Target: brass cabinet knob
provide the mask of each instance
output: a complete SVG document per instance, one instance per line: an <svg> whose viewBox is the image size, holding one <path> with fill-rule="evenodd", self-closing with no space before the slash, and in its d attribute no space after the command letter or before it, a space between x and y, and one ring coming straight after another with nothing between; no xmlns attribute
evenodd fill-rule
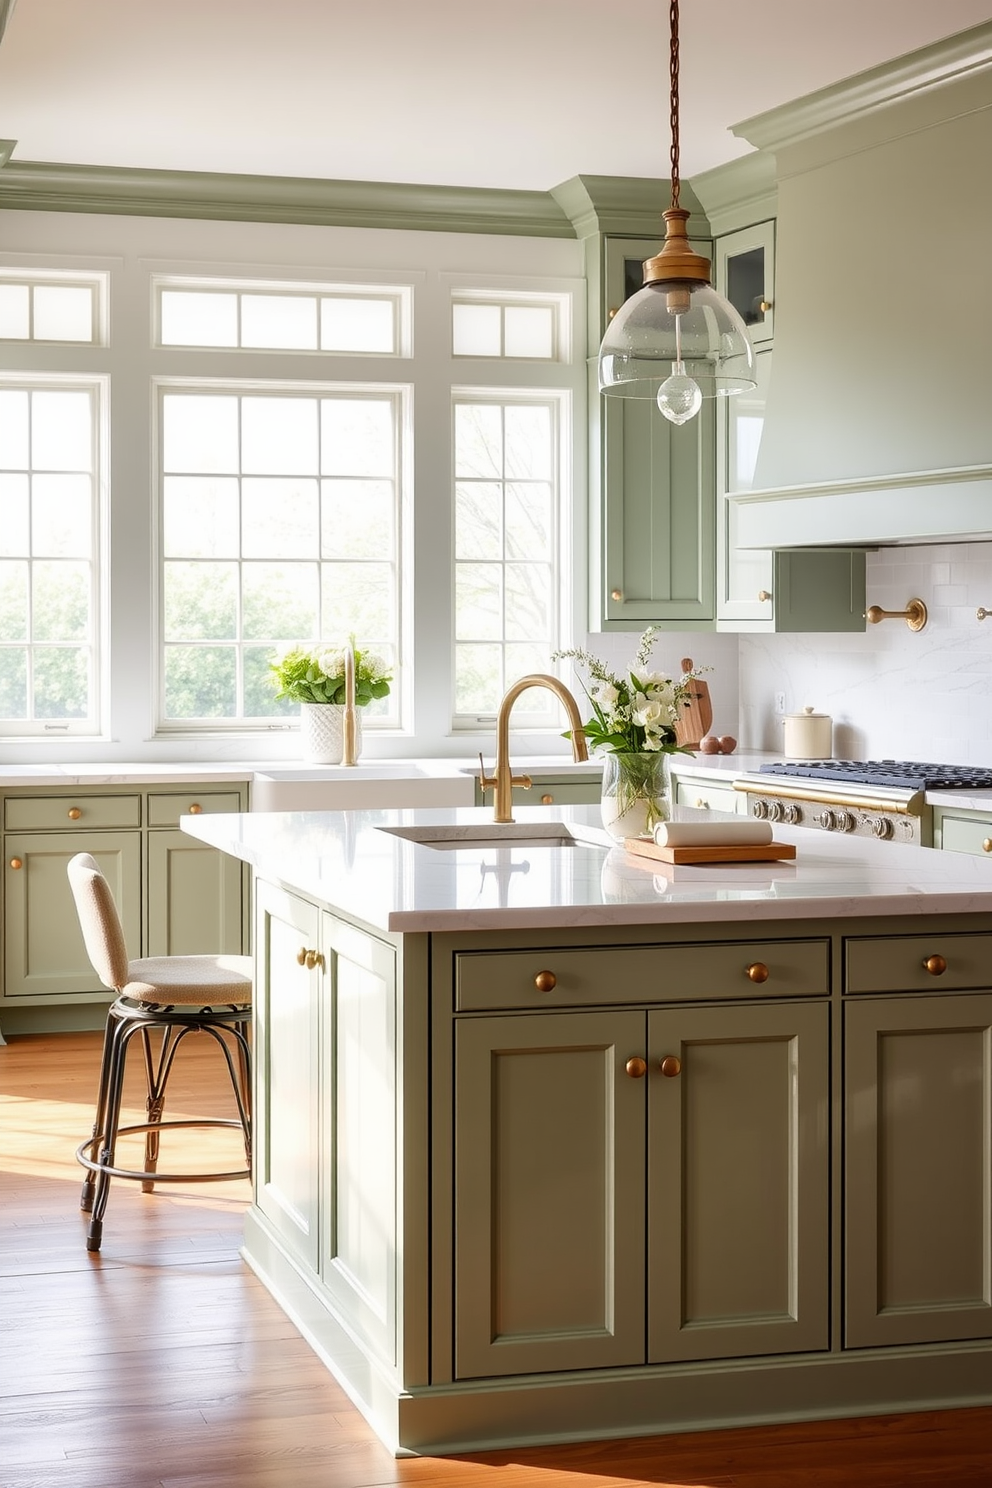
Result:
<svg viewBox="0 0 992 1488"><path fill-rule="evenodd" d="M755 983L762 983L768 980L769 976L769 969L766 964L760 962L756 962L747 966L746 970L746 974L751 981Z"/></svg>
<svg viewBox="0 0 992 1488"><path fill-rule="evenodd" d="M992 852L992 838L985 838L982 843L982 851L986 853Z"/></svg>
<svg viewBox="0 0 992 1488"><path fill-rule="evenodd" d="M555 988L557 981L556 975L551 970L542 970L535 976L534 985L539 992L550 992Z"/></svg>
<svg viewBox="0 0 992 1488"><path fill-rule="evenodd" d="M77 807L71 807L68 811L67 815L70 820L75 821L80 819L82 815L81 809Z"/></svg>
<svg viewBox="0 0 992 1488"><path fill-rule="evenodd" d="M623 596L621 589L612 589L610 592L611 599L618 602L622 600Z"/></svg>
<svg viewBox="0 0 992 1488"><path fill-rule="evenodd" d="M323 957L319 953L312 949L308 949L305 954L304 964L308 970L323 966Z"/></svg>
<svg viewBox="0 0 992 1488"><path fill-rule="evenodd" d="M188 814L201 814L203 809L201 805L197 803L189 804L188 810Z"/></svg>
<svg viewBox="0 0 992 1488"><path fill-rule="evenodd" d="M638 1079L642 1078L645 1074L647 1069L647 1065L645 1060L637 1055L628 1059L625 1066L626 1072L631 1078Z"/></svg>
<svg viewBox="0 0 992 1488"><path fill-rule="evenodd" d="M697 809L706 809L707 805L705 798L699 797L695 800L694 804Z"/></svg>
<svg viewBox="0 0 992 1488"><path fill-rule="evenodd" d="M301 966L305 965L307 956L307 947L300 947L296 954L296 961Z"/></svg>
<svg viewBox="0 0 992 1488"><path fill-rule="evenodd" d="M662 1059L660 1063L661 1073L668 1078L673 1078L679 1075L682 1069L681 1060L676 1056L670 1055Z"/></svg>
<svg viewBox="0 0 992 1488"><path fill-rule="evenodd" d="M924 959L922 964L924 969L932 976L939 976L943 975L947 968L946 960L940 955L934 954Z"/></svg>
<svg viewBox="0 0 992 1488"><path fill-rule="evenodd" d="M759 303L759 310L763 313L769 312L773 307L773 301L765 299L762 299Z"/></svg>
<svg viewBox="0 0 992 1488"><path fill-rule="evenodd" d="M21 859L17 857L13 857L10 861L10 867L14 870L18 870L22 868L23 864Z"/></svg>
<svg viewBox="0 0 992 1488"><path fill-rule="evenodd" d="M760 602L767 602L771 600L772 596L771 592L765 589L760 589L758 593L757 597Z"/></svg>
<svg viewBox="0 0 992 1488"><path fill-rule="evenodd" d="M541 796L541 803L547 805L554 804L554 794L546 793Z"/></svg>

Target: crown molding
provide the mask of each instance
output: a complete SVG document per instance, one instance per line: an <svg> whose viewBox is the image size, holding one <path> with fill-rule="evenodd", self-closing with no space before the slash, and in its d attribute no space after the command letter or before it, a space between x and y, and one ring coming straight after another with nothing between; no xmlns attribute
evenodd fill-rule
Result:
<svg viewBox="0 0 992 1488"><path fill-rule="evenodd" d="M666 179L581 175L553 188L550 194L561 207L579 239L596 234L604 234L664 238L663 212L670 203L670 182ZM689 230L692 236L710 237L710 228L691 185L683 181L681 185L680 204L690 212Z"/></svg>
<svg viewBox="0 0 992 1488"><path fill-rule="evenodd" d="M17 140L5 139L0 139L0 169L7 164L17 144Z"/></svg>
<svg viewBox="0 0 992 1488"><path fill-rule="evenodd" d="M250 175L169 171L9 161L0 172L0 209L11 209L252 221L369 228L573 238L576 232L552 193Z"/></svg>
<svg viewBox="0 0 992 1488"><path fill-rule="evenodd" d="M778 196L775 162L773 155L755 151L692 178L692 186L702 205L715 236L773 218L777 215Z"/></svg>
<svg viewBox="0 0 992 1488"><path fill-rule="evenodd" d="M992 22L988 22L781 106L735 124L730 132L761 150L774 151L883 110L901 100L930 93L959 81L976 78L992 69Z"/></svg>
<svg viewBox="0 0 992 1488"><path fill-rule="evenodd" d="M0 0L0 40L2 40L5 30L13 12L17 0Z"/></svg>

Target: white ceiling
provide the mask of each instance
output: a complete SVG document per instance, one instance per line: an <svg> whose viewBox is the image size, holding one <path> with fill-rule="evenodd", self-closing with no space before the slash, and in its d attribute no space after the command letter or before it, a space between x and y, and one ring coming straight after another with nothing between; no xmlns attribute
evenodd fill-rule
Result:
<svg viewBox="0 0 992 1488"><path fill-rule="evenodd" d="M0 138L18 140L14 160L546 190L578 174L663 177L668 173L668 3L644 0L14 0L0 47ZM991 0L681 0L681 169L687 178L750 150L729 128L753 115L992 18Z"/></svg>

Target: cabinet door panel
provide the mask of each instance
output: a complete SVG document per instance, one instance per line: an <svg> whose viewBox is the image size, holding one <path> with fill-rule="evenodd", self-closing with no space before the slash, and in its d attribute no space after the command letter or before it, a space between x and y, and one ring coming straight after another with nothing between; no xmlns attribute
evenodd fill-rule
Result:
<svg viewBox="0 0 992 1488"><path fill-rule="evenodd" d="M318 1214L317 1209L319 1104L318 1081L320 990L324 976L319 966L309 969L297 960L300 950L317 950L320 917L315 906L259 881L256 886L255 1091L254 1191L256 1204L287 1248L315 1273L318 1261Z"/></svg>
<svg viewBox="0 0 992 1488"><path fill-rule="evenodd" d="M457 1378L638 1363L644 1356L643 1290L644 1080L629 1077L624 1066L631 1055L644 1056L645 1015L626 1012L479 1019L460 1021L456 1031L455 1156L455 1368Z"/></svg>
<svg viewBox="0 0 992 1488"><path fill-rule="evenodd" d="M117 904L130 956L140 955L141 895L141 852L139 832L109 832L87 837L69 833L8 834L5 838L4 893L4 996L6 1000L70 999L76 994L107 993L93 970L86 952L66 871L69 860L78 852L91 852L107 879Z"/></svg>
<svg viewBox="0 0 992 1488"><path fill-rule="evenodd" d="M828 1156L829 1152L828 1009L825 1004L690 1009L651 1013L649 1024L649 1361L731 1357L828 1347ZM681 1073L670 1078L661 1073L661 1060L673 1055L681 1061Z"/></svg>
<svg viewBox="0 0 992 1488"><path fill-rule="evenodd" d="M992 1164L989 1113L992 1108L992 994L878 999L845 1006L847 1150L846 1155L846 1344L850 1347L992 1337L992 1243Z"/></svg>
<svg viewBox="0 0 992 1488"><path fill-rule="evenodd" d="M180 831L156 831L148 833L148 955L207 954L241 954L243 950L243 896L244 870L240 862Z"/></svg>

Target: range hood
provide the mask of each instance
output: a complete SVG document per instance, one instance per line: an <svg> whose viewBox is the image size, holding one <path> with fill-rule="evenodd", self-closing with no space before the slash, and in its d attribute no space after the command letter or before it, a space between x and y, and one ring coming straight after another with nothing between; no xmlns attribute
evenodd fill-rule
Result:
<svg viewBox="0 0 992 1488"><path fill-rule="evenodd" d="M992 154L992 22L740 125L733 131L772 156L777 187L775 338L770 386L752 491L736 496L738 542L746 548L912 544L992 538L992 196L988 172Z"/></svg>

